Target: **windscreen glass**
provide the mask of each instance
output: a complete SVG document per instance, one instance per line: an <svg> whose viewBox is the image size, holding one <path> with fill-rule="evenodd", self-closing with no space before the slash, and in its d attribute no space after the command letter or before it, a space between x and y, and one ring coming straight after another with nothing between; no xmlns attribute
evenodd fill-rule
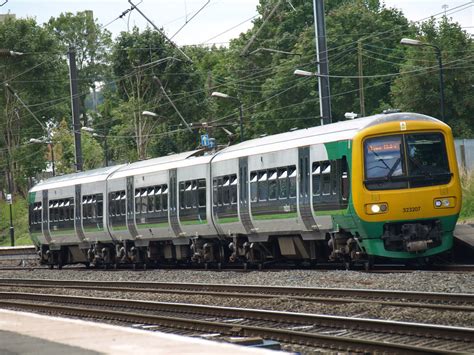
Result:
<svg viewBox="0 0 474 355"><path fill-rule="evenodd" d="M415 133L417 134L396 135L376 137L367 139L364 144L365 166L365 184L368 189L375 190L410 188L446 184L451 179L444 138L441 133Z"/></svg>

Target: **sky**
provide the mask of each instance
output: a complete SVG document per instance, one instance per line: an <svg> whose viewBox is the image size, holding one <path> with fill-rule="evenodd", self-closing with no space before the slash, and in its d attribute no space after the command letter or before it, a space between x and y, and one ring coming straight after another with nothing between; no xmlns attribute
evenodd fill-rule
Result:
<svg viewBox="0 0 474 355"><path fill-rule="evenodd" d="M224 45L252 26L251 20L257 15L256 7L259 0L140 0L132 0L140 9L143 13L159 27L163 27L167 35L172 38L178 45L205 44L215 43ZM92 10L99 23L109 30L115 38L121 31L126 31L136 26L144 29L148 22L136 11L127 13L123 18L117 18L130 7L128 0L8 0L0 9L1 14L9 13L14 14L19 18L32 17L39 23L47 22L51 17L56 17L63 12L74 12L88 10ZM467 32L474 34L474 0L385 0L386 7L394 7L402 11L410 21L417 21L444 11L443 5L447 6L446 10L449 17L460 23ZM190 21L179 33L174 35L186 22ZM190 18L203 6L205 7L192 19ZM0 4L6 1L0 0ZM290 0L286 0L289 6ZM458 7L463 4L467 6Z"/></svg>

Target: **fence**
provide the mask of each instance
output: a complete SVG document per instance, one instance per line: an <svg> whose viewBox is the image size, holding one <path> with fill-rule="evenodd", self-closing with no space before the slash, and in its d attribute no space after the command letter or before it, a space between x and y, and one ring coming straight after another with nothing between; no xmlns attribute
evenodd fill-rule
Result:
<svg viewBox="0 0 474 355"><path fill-rule="evenodd" d="M459 168L465 170L470 171L474 170L474 139L455 139L455 143L456 155L458 163Z"/></svg>

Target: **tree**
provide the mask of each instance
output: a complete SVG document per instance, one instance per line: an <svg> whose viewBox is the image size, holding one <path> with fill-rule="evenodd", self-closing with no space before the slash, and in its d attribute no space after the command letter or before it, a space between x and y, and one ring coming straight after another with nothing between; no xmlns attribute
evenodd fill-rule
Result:
<svg viewBox="0 0 474 355"><path fill-rule="evenodd" d="M148 29L142 32L135 28L129 33L123 32L118 38L113 50L112 57L113 62L112 66L117 85L115 93L120 102L113 112L113 116L121 121L121 128L114 129L131 136L135 139L136 157L141 160L149 157L148 151L151 144L157 146L152 150L165 154L169 152L160 150L166 146L161 145L158 151L159 139L153 139L166 132L178 130L183 132L174 136L177 141L176 147L183 151L195 147L197 139L193 134L185 132L180 118L162 91L154 76L160 80L169 97L171 98L181 114L190 121L197 120L205 116L207 106L203 104L206 98L203 89L203 80L199 72L194 71L191 64L175 56L175 50L158 32ZM157 112L160 117L150 117L142 114L143 110Z"/></svg>
<svg viewBox="0 0 474 355"><path fill-rule="evenodd" d="M44 164L44 157L39 154L29 154L30 150L24 146L30 138L37 138L45 134L41 125L38 120L44 123L51 117L64 113L68 102L56 99L65 96L66 92L67 74L65 63L58 50L58 46L54 36L42 27L38 26L34 19L15 19L9 18L4 22L0 23L0 41L5 49L26 53L20 57L1 58L3 68L0 72L1 81L8 84L20 98L35 114L36 119L11 92L4 87L4 95L0 95L0 105L4 108L0 113L0 123L2 130L0 145L5 153L0 159L1 168L11 173L14 193L18 190L22 192L26 191L26 179L21 175L26 172L30 174L39 171Z"/></svg>
<svg viewBox="0 0 474 355"><path fill-rule="evenodd" d="M91 91L92 93L92 110L96 111L96 100L94 97L96 93L96 83L102 81L109 70L109 54L112 43L111 34L108 30L102 28L94 18L91 10L77 12L76 14L68 12L60 14L59 17L50 19L46 26L51 31L55 34L65 54L72 45L76 50L76 62L78 70L78 78L81 107L80 111L83 115L84 123L87 125L85 101Z"/></svg>
<svg viewBox="0 0 474 355"><path fill-rule="evenodd" d="M75 166L75 157L74 136L71 128L69 124L66 120L62 120L59 125L58 129L54 133L53 137L55 160L56 158L56 171L58 175L72 173L76 171ZM103 160L104 154L102 148L95 138L91 135L86 133L81 135L81 139L84 165L84 170L88 170L100 167L103 165Z"/></svg>
<svg viewBox="0 0 474 355"><path fill-rule="evenodd" d="M444 81L446 122L452 126L456 136L463 137L472 137L474 133L473 129L474 119L472 115L474 108L474 91L472 87L474 76L472 68L472 52L474 48L473 42L469 35L456 23L451 22L448 18L444 17L438 22L433 19L422 24L417 30L416 38L425 43L434 44L440 48L444 67ZM402 75L396 79L392 87L392 96L396 107L403 110L423 113L440 118L439 69L435 50L431 47L414 47L405 49L406 55L401 71Z"/></svg>
<svg viewBox="0 0 474 355"><path fill-rule="evenodd" d="M263 19L256 20L254 27L230 45L236 54L232 57L234 75L230 82L235 82L234 89L244 101L254 135L265 133L270 134L286 131L293 127L303 128L320 124L317 78L296 78L292 72L297 68L316 72L315 35L312 2L304 1L292 1L291 4L282 2L272 19L266 23L251 46L248 57L239 57L239 48L243 47L263 24ZM390 77L375 77L381 74L397 73L402 50L397 48L388 55L382 49L396 47L400 37L409 30L408 21L398 10L385 8L379 1L354 0L330 2L326 9L326 22L333 121L343 120L345 112L351 111L360 112L357 72L358 65L357 46L358 41L362 40L364 76L373 76L365 80L365 103L367 114L377 113L390 99ZM271 8L276 2L262 0L260 10L264 19L266 9ZM262 50L263 47L273 51Z"/></svg>

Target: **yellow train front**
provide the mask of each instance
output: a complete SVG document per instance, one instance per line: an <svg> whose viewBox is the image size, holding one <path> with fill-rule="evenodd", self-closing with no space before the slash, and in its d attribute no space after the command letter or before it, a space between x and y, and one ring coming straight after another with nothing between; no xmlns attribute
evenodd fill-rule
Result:
<svg viewBox="0 0 474 355"><path fill-rule="evenodd" d="M450 127L442 122L427 116L415 114L388 115L386 120L378 120L377 124L369 125L357 133L353 139L352 156L352 204L349 208L354 218L348 228L356 237L362 252L370 257L384 257L401 261L415 259L426 259L450 250L453 243L453 233L461 207L461 188L453 138ZM344 226L344 218L340 223Z"/></svg>

